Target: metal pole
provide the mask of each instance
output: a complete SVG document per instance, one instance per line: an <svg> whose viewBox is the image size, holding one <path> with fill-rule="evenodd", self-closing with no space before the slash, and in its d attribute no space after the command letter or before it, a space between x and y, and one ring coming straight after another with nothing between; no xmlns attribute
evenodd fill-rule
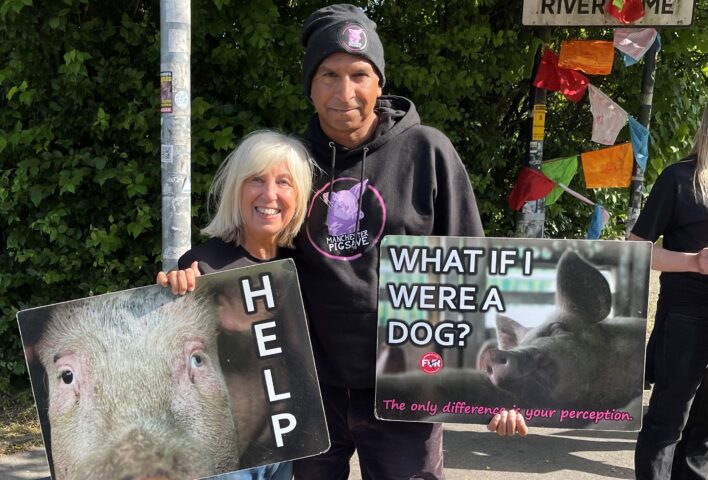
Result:
<svg viewBox="0 0 708 480"><path fill-rule="evenodd" d="M658 38L644 56L642 87L640 102L639 116L638 121L648 129L650 124L651 114L653 102L653 94L655 79L656 64L658 53L658 47L659 43ZM628 238L640 214L645 171L634 161L632 178L630 188L630 194L625 238Z"/></svg>
<svg viewBox="0 0 708 480"><path fill-rule="evenodd" d="M190 81L191 29L191 0L160 0L160 75L161 97L161 173L162 195L162 268L166 271L177 268L177 259L191 247L191 187L190 174L191 152L191 104Z"/></svg>
<svg viewBox="0 0 708 480"><path fill-rule="evenodd" d="M543 157L543 142L545 130L546 100L546 89L537 88L532 85L529 106L529 115L531 124L529 141L525 165L540 170ZM522 238L543 238L545 218L545 199L540 199L533 201L527 201L517 215L515 236ZM532 83L539 66L544 47L548 43L549 29L542 29L544 44L537 50L534 69L532 73Z"/></svg>

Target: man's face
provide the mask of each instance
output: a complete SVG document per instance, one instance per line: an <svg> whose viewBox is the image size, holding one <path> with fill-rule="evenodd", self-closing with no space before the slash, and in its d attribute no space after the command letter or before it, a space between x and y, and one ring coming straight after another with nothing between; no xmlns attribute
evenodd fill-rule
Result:
<svg viewBox="0 0 708 480"><path fill-rule="evenodd" d="M311 88L311 98L317 112L322 129L331 139L351 148L366 140L376 120L374 112L375 101L381 94L379 83L379 77L374 68L369 62L361 57L344 53L335 53L326 58L319 66L313 78Z"/></svg>

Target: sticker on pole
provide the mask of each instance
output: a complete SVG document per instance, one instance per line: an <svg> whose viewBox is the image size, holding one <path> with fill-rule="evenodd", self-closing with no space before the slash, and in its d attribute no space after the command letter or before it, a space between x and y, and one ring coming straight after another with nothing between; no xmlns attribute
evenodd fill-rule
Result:
<svg viewBox="0 0 708 480"><path fill-rule="evenodd" d="M541 141L544 139L546 108L545 104L535 104L533 108L533 116L532 141Z"/></svg>
<svg viewBox="0 0 708 480"><path fill-rule="evenodd" d="M160 113L172 113L172 71L164 71L160 73Z"/></svg>

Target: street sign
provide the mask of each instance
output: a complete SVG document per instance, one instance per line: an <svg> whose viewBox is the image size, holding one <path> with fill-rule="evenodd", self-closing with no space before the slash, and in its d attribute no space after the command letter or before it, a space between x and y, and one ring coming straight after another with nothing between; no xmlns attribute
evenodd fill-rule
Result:
<svg viewBox="0 0 708 480"><path fill-rule="evenodd" d="M623 24L613 17L605 13L605 6L609 0L523 0L523 9L522 24L526 26L595 26L618 27L655 27L688 26L692 24L695 0L644 0L645 16L639 20L630 24Z"/></svg>

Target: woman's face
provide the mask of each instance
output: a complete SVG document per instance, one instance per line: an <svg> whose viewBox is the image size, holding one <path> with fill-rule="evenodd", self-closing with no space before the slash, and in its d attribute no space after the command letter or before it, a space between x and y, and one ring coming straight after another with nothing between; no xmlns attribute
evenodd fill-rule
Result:
<svg viewBox="0 0 708 480"><path fill-rule="evenodd" d="M286 163L282 162L263 172L247 178L244 182L241 192L241 214L243 219L245 236L250 241L272 242L279 233L287 226L294 216L298 193Z"/></svg>

